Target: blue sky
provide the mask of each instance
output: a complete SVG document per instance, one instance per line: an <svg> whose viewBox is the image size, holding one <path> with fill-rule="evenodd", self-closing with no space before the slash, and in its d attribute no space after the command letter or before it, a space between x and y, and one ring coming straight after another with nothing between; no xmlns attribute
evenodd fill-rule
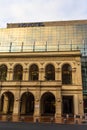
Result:
<svg viewBox="0 0 87 130"><path fill-rule="evenodd" d="M37 22L52 21L69 20L74 20L87 19L87 0L0 0L0 28L6 27L6 24L9 23L33 22Z"/></svg>

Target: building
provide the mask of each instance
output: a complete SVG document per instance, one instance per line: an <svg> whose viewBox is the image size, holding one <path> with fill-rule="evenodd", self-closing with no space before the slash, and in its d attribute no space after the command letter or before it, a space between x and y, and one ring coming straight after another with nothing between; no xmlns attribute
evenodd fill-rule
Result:
<svg viewBox="0 0 87 130"><path fill-rule="evenodd" d="M87 110L87 62L86 58L87 54L87 37L86 39L87 33L87 20L78 20L76 21L71 21L49 22L27 23L21 23L7 24L7 28L0 29L0 84L0 92L1 98L0 102L1 106L0 110L2 115L6 115L10 114L16 117L23 116L27 115L35 121L37 119L42 120L47 117L54 117L56 122L58 121L58 118L68 114L71 116L78 115L83 115Z"/></svg>

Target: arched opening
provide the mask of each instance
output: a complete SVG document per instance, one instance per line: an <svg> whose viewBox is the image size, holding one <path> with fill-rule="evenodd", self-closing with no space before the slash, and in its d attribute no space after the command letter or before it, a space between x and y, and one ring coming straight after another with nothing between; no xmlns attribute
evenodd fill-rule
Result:
<svg viewBox="0 0 87 130"><path fill-rule="evenodd" d="M44 116L51 116L55 115L55 97L52 93L48 92L47 92L43 94L41 98L41 115Z"/></svg>
<svg viewBox="0 0 87 130"><path fill-rule="evenodd" d="M49 64L48 64L45 69L45 76L46 80L55 80L55 69L53 65Z"/></svg>
<svg viewBox="0 0 87 130"><path fill-rule="evenodd" d="M6 92L2 94L1 99L1 106L0 110L2 114L12 114L13 113L14 101L14 95L10 92Z"/></svg>
<svg viewBox="0 0 87 130"><path fill-rule="evenodd" d="M17 64L14 68L14 71L13 80L18 81L22 80L23 74L23 67L22 66L18 64L18 66Z"/></svg>
<svg viewBox="0 0 87 130"><path fill-rule="evenodd" d="M7 76L7 66L3 64L3 65L0 66L0 81L5 81Z"/></svg>
<svg viewBox="0 0 87 130"><path fill-rule="evenodd" d="M64 64L62 67L62 84L72 84L72 69L70 65L68 64Z"/></svg>
<svg viewBox="0 0 87 130"><path fill-rule="evenodd" d="M29 80L34 80L32 81L37 80L38 80L39 76L39 70L37 65L35 64L34 64L30 66L29 73Z"/></svg>
<svg viewBox="0 0 87 130"><path fill-rule="evenodd" d="M23 93L23 95L21 97L20 111L20 114L23 115L33 115L34 113L34 98L33 94L29 92L27 92Z"/></svg>

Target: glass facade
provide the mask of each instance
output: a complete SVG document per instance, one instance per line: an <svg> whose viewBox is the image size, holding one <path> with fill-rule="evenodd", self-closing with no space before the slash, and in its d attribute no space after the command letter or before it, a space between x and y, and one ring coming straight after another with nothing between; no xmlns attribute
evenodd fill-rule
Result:
<svg viewBox="0 0 87 130"><path fill-rule="evenodd" d="M6 27L8 28L1 28L0 31L0 52L21 52L40 51L68 51L77 50L81 50L82 56L82 76L83 86L84 102L86 98L87 100L87 20L81 20L83 21L76 20L78 21L70 21L50 22L44 23L46 22L40 23L32 23L20 24L20 27L19 24L10 24ZM87 104L86 106L87 109ZM86 104L87 103L83 103Z"/></svg>
<svg viewBox="0 0 87 130"><path fill-rule="evenodd" d="M82 53L84 50L84 43L85 45L85 50L87 56L87 24L75 24L69 25L71 24L66 24L64 25L46 26L31 27L9 28L0 29L0 51L8 52L11 51L13 52L18 51L16 52L25 51L47 51L70 50L71 48L75 50L76 49L81 49Z"/></svg>

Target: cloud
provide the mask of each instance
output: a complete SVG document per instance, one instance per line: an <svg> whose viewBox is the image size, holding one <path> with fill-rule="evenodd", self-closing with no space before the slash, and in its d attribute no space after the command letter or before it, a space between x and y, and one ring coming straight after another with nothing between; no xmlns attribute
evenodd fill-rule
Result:
<svg viewBox="0 0 87 130"><path fill-rule="evenodd" d="M4 1L0 1L0 14L1 18L0 19L0 27L3 27L7 24L5 23L24 22L30 22L47 21L51 21L64 20L81 19L86 19L87 17L87 5L86 7L87 0L2 0Z"/></svg>

